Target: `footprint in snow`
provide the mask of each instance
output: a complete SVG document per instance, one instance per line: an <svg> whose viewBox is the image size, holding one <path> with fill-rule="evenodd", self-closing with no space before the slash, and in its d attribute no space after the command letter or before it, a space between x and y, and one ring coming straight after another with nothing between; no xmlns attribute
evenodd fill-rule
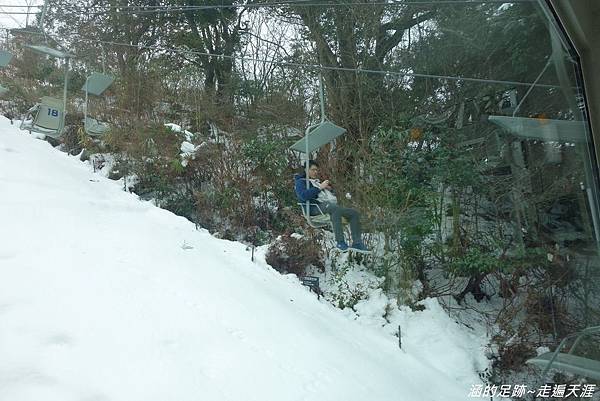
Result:
<svg viewBox="0 0 600 401"><path fill-rule="evenodd" d="M0 261L12 259L16 257L18 253L15 251L0 251Z"/></svg>
<svg viewBox="0 0 600 401"><path fill-rule="evenodd" d="M45 342L46 345L55 346L69 346L73 344L73 339L69 336L65 334L61 333L60 333L47 338Z"/></svg>
<svg viewBox="0 0 600 401"><path fill-rule="evenodd" d="M94 394L96 395L88 396L87 396L81 399L80 401L110 401L110 399L106 396L102 394Z"/></svg>

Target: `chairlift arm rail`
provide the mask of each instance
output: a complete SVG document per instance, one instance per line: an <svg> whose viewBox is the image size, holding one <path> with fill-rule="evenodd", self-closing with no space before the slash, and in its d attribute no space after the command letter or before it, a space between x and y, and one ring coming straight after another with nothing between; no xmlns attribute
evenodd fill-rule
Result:
<svg viewBox="0 0 600 401"><path fill-rule="evenodd" d="M324 213L318 204L311 204L308 200L306 204L307 208L305 208L305 203L301 202L297 203L302 210L303 216L307 222L311 227L318 228L322 228L330 225L331 223L329 216ZM310 215L310 206L316 206L320 214L313 216ZM315 216L315 219L311 218Z"/></svg>
<svg viewBox="0 0 600 401"><path fill-rule="evenodd" d="M27 121L31 118L32 119L34 119L34 113L38 112L41 105L41 103L36 103L26 111L22 118L20 126L22 130L25 125L25 121Z"/></svg>
<svg viewBox="0 0 600 401"><path fill-rule="evenodd" d="M310 210L310 206L314 206L318 209L319 213L323 215L325 214L317 203L310 203L310 201L305 201L307 202L298 202L297 204L303 208L303 210L305 210L304 207L306 205L308 209L309 210ZM308 215L310 216L309 212Z"/></svg>
<svg viewBox="0 0 600 401"><path fill-rule="evenodd" d="M554 352L552 356L547 365L542 373L542 377L546 377L546 375L552 366L554 362L560 353L560 352L566 345L568 340L575 337L576 339L568 354L572 354L574 350L581 340L583 338L589 335L600 331L600 326L595 326L584 329L580 332L570 334L565 337L561 342Z"/></svg>
<svg viewBox="0 0 600 401"><path fill-rule="evenodd" d="M584 329L579 334L579 335L573 344L569 352L569 354L573 354L573 352L582 339L592 334L600 332L600 326L595 326Z"/></svg>
<svg viewBox="0 0 600 401"><path fill-rule="evenodd" d="M30 107L26 113L26 115L30 115L40 107L40 103L36 103L31 108Z"/></svg>

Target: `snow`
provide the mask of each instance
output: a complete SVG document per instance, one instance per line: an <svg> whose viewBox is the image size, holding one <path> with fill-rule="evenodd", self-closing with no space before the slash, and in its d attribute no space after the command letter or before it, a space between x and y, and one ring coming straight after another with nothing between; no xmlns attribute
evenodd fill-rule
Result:
<svg viewBox="0 0 600 401"><path fill-rule="evenodd" d="M170 129L175 132L181 132L182 130L181 126L177 124L173 123L165 123L164 126Z"/></svg>
<svg viewBox="0 0 600 401"><path fill-rule="evenodd" d="M180 152L181 150L180 156L182 160L181 162L184 167L186 167L190 159L195 159L197 151L207 143L203 142L199 145L195 145L189 142L185 141L180 145Z"/></svg>
<svg viewBox="0 0 600 401"><path fill-rule="evenodd" d="M183 133L186 140L186 141L190 141L194 138L194 134L191 132L187 130L183 130L181 126L177 124L173 123L167 123L163 125L168 128L172 131L176 133Z"/></svg>
<svg viewBox="0 0 600 401"><path fill-rule="evenodd" d="M344 272L342 277L335 273L326 283L323 288L324 296L335 300L341 299L347 302L352 293L366 292L367 296L356 303L353 308L343 309L347 316L363 325L380 328L391 336L397 341L398 329L400 327L402 347L423 361L435 361L436 365L458 382L475 384L480 381L473 381L473 372L483 372L491 363L485 355L491 353L487 347L489 340L485 326L475 321L469 321L469 326L477 327L478 331L471 331L456 323L441 306L437 299L426 299L419 304L426 308L422 311L414 311L404 306L398 307L396 300L390 299L379 287L381 280L363 269L356 267Z"/></svg>
<svg viewBox="0 0 600 401"><path fill-rule="evenodd" d="M164 401L168 400L353 401L377 400L438 401L466 401L472 384L479 384L473 335L448 317L434 299L425 301L425 312L394 308L389 321L402 326L403 349L398 348L398 338L381 328L385 294L375 291L353 311L341 311L308 291L295 276L278 274L264 262L264 251L252 263L245 244L213 238L206 230L196 230L192 223L122 190L122 184L93 173L91 165L59 151L10 125L7 119L0 117L0 296L0 401Z"/></svg>
<svg viewBox="0 0 600 401"><path fill-rule="evenodd" d="M543 355L544 354L550 352L550 350L549 348L545 346L541 346L536 349L537 356Z"/></svg>
<svg viewBox="0 0 600 401"><path fill-rule="evenodd" d="M183 153L187 153L192 154L195 152L196 148L192 143L185 141L181 143L180 149L182 152Z"/></svg>
<svg viewBox="0 0 600 401"><path fill-rule="evenodd" d="M191 142L194 138L194 134L187 130L183 130L181 126L177 124L173 123L167 123L163 125L168 128L172 131L176 133L183 133L185 140L181 143L180 148L181 154L180 152L181 163L184 168L188 165L189 161L195 159L196 153L201 147L205 145L205 142L203 142L199 145L195 145Z"/></svg>

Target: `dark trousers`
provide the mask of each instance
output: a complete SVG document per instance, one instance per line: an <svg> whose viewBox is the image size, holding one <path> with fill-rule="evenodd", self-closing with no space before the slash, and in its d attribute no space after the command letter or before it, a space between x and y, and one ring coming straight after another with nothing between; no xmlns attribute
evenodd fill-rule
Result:
<svg viewBox="0 0 600 401"><path fill-rule="evenodd" d="M335 238L337 242L345 242L342 224L342 217L344 217L350 222L351 234L353 243L358 243L362 242L362 233L360 223L360 213L354 209L341 207L334 203L324 203L320 205L323 212L329 214L331 218Z"/></svg>

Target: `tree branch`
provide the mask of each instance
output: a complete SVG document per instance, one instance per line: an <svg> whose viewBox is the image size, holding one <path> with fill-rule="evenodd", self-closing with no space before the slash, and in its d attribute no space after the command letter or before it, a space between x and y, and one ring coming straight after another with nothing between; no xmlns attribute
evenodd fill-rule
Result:
<svg viewBox="0 0 600 401"><path fill-rule="evenodd" d="M380 28L380 34L377 41L375 53L376 57L379 62L382 62L385 57L389 52L391 50L399 44L406 30L407 30L418 24L431 19L436 13L436 11L431 11L410 19L400 18L397 19L384 24ZM390 36L386 35L388 30L395 30L394 34Z"/></svg>
<svg viewBox="0 0 600 401"><path fill-rule="evenodd" d="M324 59L327 64L331 66L338 66L337 59L336 55L333 52L328 44L321 27L316 18L311 12L310 10L303 11L297 11L304 23L309 29L311 35L316 44L320 54Z"/></svg>

